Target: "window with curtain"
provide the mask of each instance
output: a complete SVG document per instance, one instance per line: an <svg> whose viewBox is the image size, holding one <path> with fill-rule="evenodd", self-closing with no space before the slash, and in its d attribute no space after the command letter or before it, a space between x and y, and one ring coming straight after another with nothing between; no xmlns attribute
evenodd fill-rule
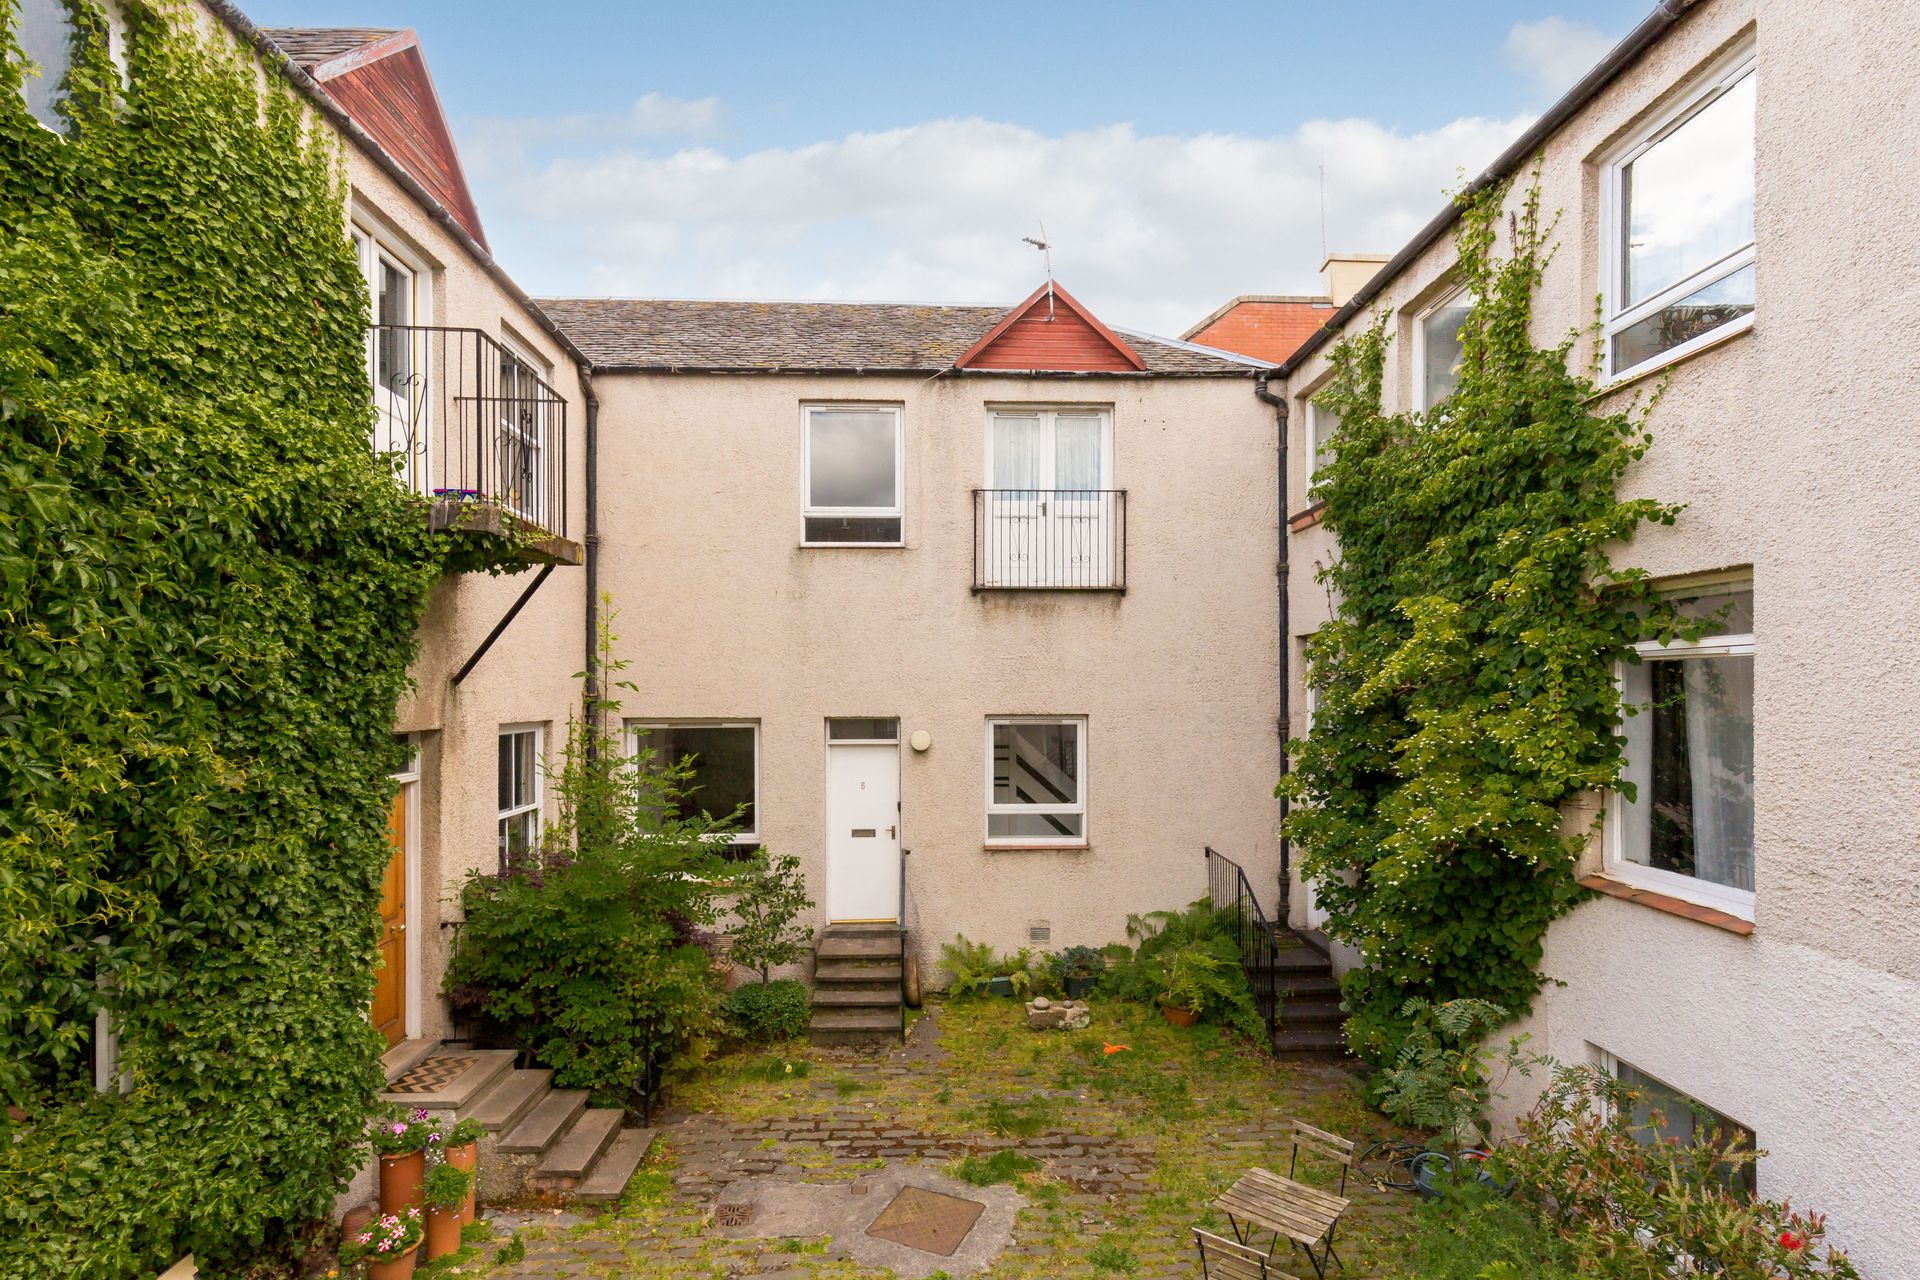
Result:
<svg viewBox="0 0 1920 1280"><path fill-rule="evenodd" d="M899 545L903 539L903 510L902 410L884 406L807 406L804 410L804 478L803 541L809 544L858 545Z"/></svg>
<svg viewBox="0 0 1920 1280"><path fill-rule="evenodd" d="M988 721L987 843L1082 843L1086 840L1085 767L1085 722L1084 718L1024 717Z"/></svg>
<svg viewBox="0 0 1920 1280"><path fill-rule="evenodd" d="M1614 806L1615 828L1608 870L1623 879L1750 916L1754 886L1754 652L1752 592L1744 587L1695 596L1681 605L1684 614L1710 622L1710 632L1699 640L1637 646L1639 662L1621 671L1622 696L1630 713L1623 726L1627 757L1623 780L1633 785L1633 798L1618 792Z"/></svg>
<svg viewBox="0 0 1920 1280"><path fill-rule="evenodd" d="M1417 372L1421 393L1420 408L1431 408L1446 400L1458 386L1458 371L1463 352L1460 330L1474 304L1471 292L1459 290L1421 315L1417 322L1419 365Z"/></svg>
<svg viewBox="0 0 1920 1280"><path fill-rule="evenodd" d="M60 110L67 95L65 82L73 62L73 47L78 35L72 17L62 0L19 0L15 36L20 52L32 66L24 69L22 89L28 112L44 127L65 135L70 127Z"/></svg>
<svg viewBox="0 0 1920 1280"><path fill-rule="evenodd" d="M1608 220L1605 230L1608 259L1606 345L1608 370L1617 375L1704 342L1713 334L1750 323L1755 306L1755 238L1754 227L1756 73L1750 49L1709 75L1677 110L1634 139L1606 169Z"/></svg>

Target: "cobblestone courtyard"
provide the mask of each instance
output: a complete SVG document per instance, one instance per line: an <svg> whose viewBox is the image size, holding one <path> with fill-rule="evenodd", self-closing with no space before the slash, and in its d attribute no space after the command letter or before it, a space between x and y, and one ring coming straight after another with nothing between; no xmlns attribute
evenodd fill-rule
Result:
<svg viewBox="0 0 1920 1280"><path fill-rule="evenodd" d="M1354 1072L1337 1065L1272 1063L1208 1029L1174 1031L1149 1010L1097 1005L1092 1027L1080 1032L1028 1032L1013 1001L983 1000L947 1005L918 1020L905 1046L882 1057L803 1047L718 1059L703 1079L679 1091L647 1161L618 1209L588 1221L531 1207L494 1219L496 1234L481 1256L442 1273L518 1280L570 1277L728 1277L981 1276L1002 1280L1065 1276L1197 1277L1189 1227L1225 1229L1208 1202L1252 1164L1287 1170L1286 1124L1296 1118L1364 1141L1388 1129L1359 1102ZM969 1191L986 1186L1020 1197L1009 1240L975 1261L915 1253L916 1265L895 1272L872 1264L861 1230L754 1236L754 1203L771 1183L828 1184L819 1201L879 1213L904 1176ZM1353 1182L1338 1246L1352 1280L1391 1276L1409 1201ZM1297 1254L1289 1268L1312 1274ZM1303 1181L1330 1180L1306 1168Z"/></svg>

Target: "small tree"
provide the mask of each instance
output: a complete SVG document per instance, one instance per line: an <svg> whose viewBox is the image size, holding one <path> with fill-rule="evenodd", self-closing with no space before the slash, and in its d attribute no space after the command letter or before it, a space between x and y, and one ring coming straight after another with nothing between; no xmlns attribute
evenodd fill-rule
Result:
<svg viewBox="0 0 1920 1280"><path fill-rule="evenodd" d="M732 908L736 920L730 954L736 964L759 973L761 982L768 982L772 967L798 962L811 938L810 932L796 922L798 916L816 905L807 895L798 859L792 855L771 856L763 852L744 864L732 879L740 893Z"/></svg>

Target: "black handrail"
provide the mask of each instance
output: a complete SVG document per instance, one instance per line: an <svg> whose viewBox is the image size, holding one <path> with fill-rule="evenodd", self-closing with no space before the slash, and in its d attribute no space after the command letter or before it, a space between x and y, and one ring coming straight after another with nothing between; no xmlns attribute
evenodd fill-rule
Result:
<svg viewBox="0 0 1920 1280"><path fill-rule="evenodd" d="M903 1009L908 1005L907 964L906 940L907 936L906 909L907 901L907 859L911 854L911 849L901 848L899 863L899 900L897 925L900 941L900 988L901 1002Z"/></svg>
<svg viewBox="0 0 1920 1280"><path fill-rule="evenodd" d="M1209 901L1215 912L1232 912L1243 967L1258 997L1264 992L1262 1014L1270 1043L1275 1031L1279 1010L1277 977L1279 946L1276 928L1265 917L1244 870L1235 862L1207 846L1205 850Z"/></svg>

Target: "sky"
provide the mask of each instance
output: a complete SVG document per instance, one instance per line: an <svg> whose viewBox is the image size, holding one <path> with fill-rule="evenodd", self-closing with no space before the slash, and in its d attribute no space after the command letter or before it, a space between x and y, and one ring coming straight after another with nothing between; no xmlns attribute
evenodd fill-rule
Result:
<svg viewBox="0 0 1920 1280"><path fill-rule="evenodd" d="M1585 0L1575 3L1241 0L930 4L821 0L539 4L475 0L240 0L259 25L415 27L419 34L496 258L533 295L922 301L1012 305L1045 278L1040 254L1021 239L1047 233L1056 278L1110 324L1176 336L1234 295L1319 292L1322 251L1391 253L1649 10L1652 0Z"/></svg>

